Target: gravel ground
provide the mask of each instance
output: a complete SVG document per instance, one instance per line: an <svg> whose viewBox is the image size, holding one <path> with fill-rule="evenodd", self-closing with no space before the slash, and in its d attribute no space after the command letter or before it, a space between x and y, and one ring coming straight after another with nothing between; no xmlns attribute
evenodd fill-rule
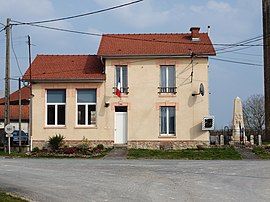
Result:
<svg viewBox="0 0 270 202"><path fill-rule="evenodd" d="M95 160L73 159L8 159L0 158L0 187L5 190L25 197L34 201L118 201L141 201L145 202L150 201L158 201L162 202L171 201L254 201L270 201L270 161L194 161L172 160Z"/></svg>

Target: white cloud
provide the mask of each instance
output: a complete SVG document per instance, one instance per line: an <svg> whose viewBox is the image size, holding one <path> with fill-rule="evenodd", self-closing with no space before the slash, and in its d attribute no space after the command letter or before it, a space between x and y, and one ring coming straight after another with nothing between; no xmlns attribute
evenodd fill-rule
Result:
<svg viewBox="0 0 270 202"><path fill-rule="evenodd" d="M117 19L117 20L121 21L126 24L135 28L139 28L140 29L145 28L151 26L151 27L164 24L166 22L170 19L170 12L169 10L165 10L155 9L155 1L149 0L147 1L142 2L144 3L138 3L137 5L133 5L126 7L121 8L121 9L114 13L114 15ZM104 7L108 7L118 5L125 3L126 3L126 0L116 0L112 1L100 0L94 0L97 4L102 6Z"/></svg>
<svg viewBox="0 0 270 202"><path fill-rule="evenodd" d="M231 6L230 5L230 4L223 2L219 2L212 0L210 1L208 1L207 4L207 8L213 10L220 12L231 12L233 10Z"/></svg>
<svg viewBox="0 0 270 202"><path fill-rule="evenodd" d="M16 19L23 19L27 20L32 19L37 19L46 18L54 15L54 11L53 6L50 0L29 0L25 1L19 0L0 0L0 10L1 16L5 16L10 17Z"/></svg>

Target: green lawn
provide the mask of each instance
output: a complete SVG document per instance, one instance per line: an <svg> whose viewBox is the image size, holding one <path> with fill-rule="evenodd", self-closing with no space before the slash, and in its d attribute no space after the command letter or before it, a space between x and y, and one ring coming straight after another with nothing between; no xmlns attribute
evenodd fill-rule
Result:
<svg viewBox="0 0 270 202"><path fill-rule="evenodd" d="M131 159L142 159L140 158L147 159L180 159L201 160L240 160L241 158L240 154L232 147L226 147L224 148L208 148L197 150L199 149L195 149L173 150L166 150L168 151L160 150L136 149L129 149L128 154L128 158Z"/></svg>
<svg viewBox="0 0 270 202"><path fill-rule="evenodd" d="M0 151L0 156L13 157L27 157L29 156L24 153L12 152L10 153L12 154L8 154L8 152Z"/></svg>
<svg viewBox="0 0 270 202"><path fill-rule="evenodd" d="M270 141L263 141L262 144L265 145L270 145Z"/></svg>
<svg viewBox="0 0 270 202"><path fill-rule="evenodd" d="M262 159L270 159L270 152L268 151L263 147L255 147L252 151L256 154Z"/></svg>
<svg viewBox="0 0 270 202"><path fill-rule="evenodd" d="M26 202L28 201L17 197L15 197L10 195L2 192L0 192L0 201L3 202Z"/></svg>

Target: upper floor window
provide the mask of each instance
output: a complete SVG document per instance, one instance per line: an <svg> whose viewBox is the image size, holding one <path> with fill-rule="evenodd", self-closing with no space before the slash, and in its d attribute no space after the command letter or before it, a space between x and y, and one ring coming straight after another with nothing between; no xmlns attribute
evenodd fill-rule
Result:
<svg viewBox="0 0 270 202"><path fill-rule="evenodd" d="M78 89L77 92L77 125L96 125L96 89Z"/></svg>
<svg viewBox="0 0 270 202"><path fill-rule="evenodd" d="M115 71L115 79L114 94L116 94L118 89L120 92L121 93L128 94L128 73L127 66L116 66Z"/></svg>
<svg viewBox="0 0 270 202"><path fill-rule="evenodd" d="M47 111L46 123L47 125L58 126L64 126L65 124L65 119L66 111L65 113L66 103L66 90L58 89L50 89L52 90L47 90L46 113Z"/></svg>
<svg viewBox="0 0 270 202"><path fill-rule="evenodd" d="M176 89L175 74L175 66L161 66L160 69L160 82L159 93L176 93Z"/></svg>

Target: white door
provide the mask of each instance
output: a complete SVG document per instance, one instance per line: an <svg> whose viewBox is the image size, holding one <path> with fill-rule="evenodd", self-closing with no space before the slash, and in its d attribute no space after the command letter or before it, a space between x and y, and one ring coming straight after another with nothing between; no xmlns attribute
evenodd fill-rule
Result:
<svg viewBox="0 0 270 202"><path fill-rule="evenodd" d="M114 143L117 144L126 144L127 142L127 112L115 112L115 134Z"/></svg>

